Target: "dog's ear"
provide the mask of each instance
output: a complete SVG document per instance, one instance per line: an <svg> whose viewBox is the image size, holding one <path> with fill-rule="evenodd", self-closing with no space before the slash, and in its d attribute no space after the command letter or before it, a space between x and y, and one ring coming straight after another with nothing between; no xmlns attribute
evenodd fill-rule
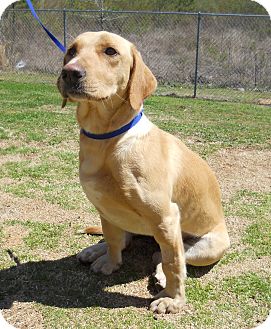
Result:
<svg viewBox="0 0 271 329"><path fill-rule="evenodd" d="M132 48L133 61L133 65L131 71L130 80L129 97L131 106L134 110L138 111L143 103L143 100L153 93L157 86L157 81L156 79L148 67L144 63L140 54L134 46Z"/></svg>
<svg viewBox="0 0 271 329"><path fill-rule="evenodd" d="M71 101L72 102L65 93L62 87L61 79L61 75L60 75L57 80L57 87L59 91L62 96L62 102L61 109L65 108L65 107L67 103L67 101ZM66 53L63 60L63 68L67 63L67 51Z"/></svg>
<svg viewBox="0 0 271 329"><path fill-rule="evenodd" d="M67 101L71 101L65 93L62 87L60 75L57 80L57 87L59 91L62 96L62 105L61 107L62 109L66 106L67 102Z"/></svg>

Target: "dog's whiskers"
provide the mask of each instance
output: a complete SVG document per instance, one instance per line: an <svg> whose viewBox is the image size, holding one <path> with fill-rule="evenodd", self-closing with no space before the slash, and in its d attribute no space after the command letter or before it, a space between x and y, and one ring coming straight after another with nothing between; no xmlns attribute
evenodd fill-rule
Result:
<svg viewBox="0 0 271 329"><path fill-rule="evenodd" d="M106 107L103 99L101 99L104 110L106 110Z"/></svg>
<svg viewBox="0 0 271 329"><path fill-rule="evenodd" d="M115 95L120 99L125 102L128 103L129 103L127 100L122 97L117 93Z"/></svg>
<svg viewBox="0 0 271 329"><path fill-rule="evenodd" d="M112 96L109 97L111 103L111 107L112 111L114 110L113 101L112 100Z"/></svg>

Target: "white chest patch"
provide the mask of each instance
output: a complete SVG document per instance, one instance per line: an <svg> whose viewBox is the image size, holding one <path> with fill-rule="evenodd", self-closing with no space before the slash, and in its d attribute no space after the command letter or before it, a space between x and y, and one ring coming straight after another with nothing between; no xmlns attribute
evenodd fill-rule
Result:
<svg viewBox="0 0 271 329"><path fill-rule="evenodd" d="M125 156L131 149L138 140L139 139L149 133L153 126L153 125L147 117L143 114L141 120L133 127L121 137L117 144L116 151L116 156L121 157L125 157Z"/></svg>

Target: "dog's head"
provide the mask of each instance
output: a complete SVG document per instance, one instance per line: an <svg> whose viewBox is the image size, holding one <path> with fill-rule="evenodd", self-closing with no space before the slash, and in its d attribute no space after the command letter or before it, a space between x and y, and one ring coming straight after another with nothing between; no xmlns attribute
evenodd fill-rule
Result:
<svg viewBox="0 0 271 329"><path fill-rule="evenodd" d="M65 56L63 69L58 79L58 88L64 99L69 99L76 102L87 101L103 101L115 97L128 99L133 109L139 110L145 98L147 97L155 90L157 83L155 78L143 61L140 54L132 43L115 34L106 32L87 32L78 36L69 48Z"/></svg>

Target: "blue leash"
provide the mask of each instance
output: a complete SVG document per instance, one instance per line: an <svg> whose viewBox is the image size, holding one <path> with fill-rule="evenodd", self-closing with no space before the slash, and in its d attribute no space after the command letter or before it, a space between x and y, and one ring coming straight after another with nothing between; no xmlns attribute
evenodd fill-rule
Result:
<svg viewBox="0 0 271 329"><path fill-rule="evenodd" d="M66 49L62 43L46 28L41 21L36 13L32 3L31 0L26 0L27 3L31 12L34 17L42 27L48 35L60 50L64 53L66 52Z"/></svg>

